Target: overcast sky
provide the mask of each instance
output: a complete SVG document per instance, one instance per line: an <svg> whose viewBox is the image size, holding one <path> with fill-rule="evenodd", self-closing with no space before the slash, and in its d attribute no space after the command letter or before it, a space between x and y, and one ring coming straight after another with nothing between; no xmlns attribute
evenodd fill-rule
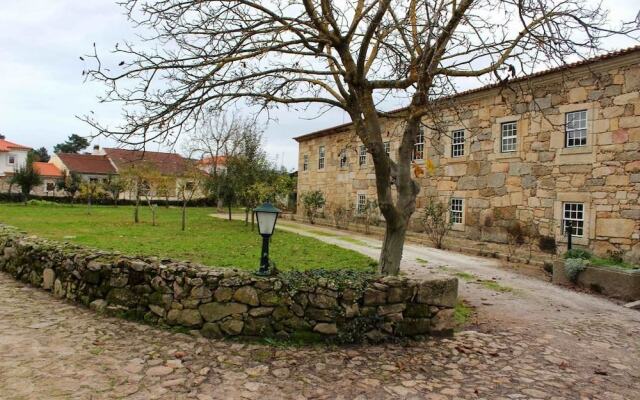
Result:
<svg viewBox="0 0 640 400"><path fill-rule="evenodd" d="M93 41L103 53L112 48L115 43L134 38L134 32L115 0L2 0L0 16L0 133L6 136L8 140L33 147L46 147L51 151L53 145L63 141L73 132L84 136L90 132L89 127L74 117L95 110L101 122L118 123L119 110L115 107L98 106L96 97L103 92L103 86L83 82L81 74L84 65L78 57L91 51ZM279 121L268 124L266 132L267 151L271 159L294 169L297 161L297 143L290 138L315 130L346 122L341 113L332 112L313 120L307 119L312 116L283 110L273 113ZM638 0L603 0L604 5L612 9L612 19L620 18L631 19L638 11ZM618 40L608 48L632 46L631 41ZM104 146L115 145L101 138L96 144Z"/></svg>

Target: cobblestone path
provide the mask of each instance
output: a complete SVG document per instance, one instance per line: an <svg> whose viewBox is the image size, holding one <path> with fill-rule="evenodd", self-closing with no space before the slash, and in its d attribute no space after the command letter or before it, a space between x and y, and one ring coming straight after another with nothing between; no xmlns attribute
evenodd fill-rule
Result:
<svg viewBox="0 0 640 400"><path fill-rule="evenodd" d="M640 324L615 315L593 315L568 320L563 328L549 332L540 321L503 328L500 323L480 325L482 332L468 331L458 333L454 338L378 346L324 347L293 347L225 341L213 341L97 315L89 310L54 299L46 292L23 285L0 273L0 399L217 399L375 399L396 398L419 399L640 399Z"/></svg>

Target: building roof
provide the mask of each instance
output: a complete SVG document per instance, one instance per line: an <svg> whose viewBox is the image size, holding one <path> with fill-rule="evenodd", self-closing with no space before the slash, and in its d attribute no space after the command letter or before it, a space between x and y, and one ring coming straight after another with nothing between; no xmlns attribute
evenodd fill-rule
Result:
<svg viewBox="0 0 640 400"><path fill-rule="evenodd" d="M62 171L52 163L38 162L33 162L33 166L36 172L40 175L46 177L54 177L58 178L63 176Z"/></svg>
<svg viewBox="0 0 640 400"><path fill-rule="evenodd" d="M31 148L29 147L10 142L4 139L0 139L0 152L8 152L14 150L31 150Z"/></svg>
<svg viewBox="0 0 640 400"><path fill-rule="evenodd" d="M66 153L58 153L57 155L66 167L66 168L72 172L84 174L110 175L117 172L107 156L101 155Z"/></svg>
<svg viewBox="0 0 640 400"><path fill-rule="evenodd" d="M509 83L513 83L520 82L548 75L599 62L634 53L640 53L640 45L631 47L610 52L591 58L567 64L541 71L535 73L509 80ZM342 124L315 131L293 138L295 140L299 142L313 138L341 132L351 127L352 122ZM499 82L477 88L468 90L449 96L438 99L436 101L442 101L456 99L471 94L490 90L499 87L504 84ZM403 107L392 111L385 114L392 114L399 113L407 109Z"/></svg>
<svg viewBox="0 0 640 400"><path fill-rule="evenodd" d="M215 157L206 157L198 161L199 164L207 166L208 165L214 165L214 164L219 166L227 164L226 163L226 156L219 156Z"/></svg>
<svg viewBox="0 0 640 400"><path fill-rule="evenodd" d="M110 148L104 148L106 155L115 165L119 169L124 169L132 166L144 164L153 166L159 172L163 175L180 175L186 170L187 162L181 155L174 153L143 151L122 149Z"/></svg>

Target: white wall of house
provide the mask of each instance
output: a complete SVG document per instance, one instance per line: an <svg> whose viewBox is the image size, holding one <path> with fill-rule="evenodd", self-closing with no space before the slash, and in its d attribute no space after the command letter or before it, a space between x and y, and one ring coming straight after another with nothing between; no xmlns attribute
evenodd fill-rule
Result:
<svg viewBox="0 0 640 400"><path fill-rule="evenodd" d="M0 152L0 176L4 176L7 173L12 173L21 166L26 164L28 150L16 150L18 149L7 152Z"/></svg>

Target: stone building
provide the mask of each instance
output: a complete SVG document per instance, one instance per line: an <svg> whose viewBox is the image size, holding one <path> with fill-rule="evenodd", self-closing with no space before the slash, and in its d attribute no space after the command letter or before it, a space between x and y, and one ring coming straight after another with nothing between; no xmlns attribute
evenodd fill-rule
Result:
<svg viewBox="0 0 640 400"><path fill-rule="evenodd" d="M419 230L423 207L430 196L436 196L449 204L449 214L455 235L474 240L506 242L507 228L517 221L524 227L533 227L540 235L555 239L556 243L566 242L562 227L571 220L574 243L590 248L599 254L616 251L640 253L640 207L638 199L640 188L640 47L634 47L517 79L472 90L438 101L434 117L426 118L414 151L414 172L421 188L411 228ZM349 123L296 137L299 147L298 194L320 189L324 192L328 209L337 205L351 207L356 213L368 199L375 200L375 179L371 157L354 133ZM403 113L399 110L383 118L388 154L393 160L397 155L401 120L393 117Z"/></svg>

